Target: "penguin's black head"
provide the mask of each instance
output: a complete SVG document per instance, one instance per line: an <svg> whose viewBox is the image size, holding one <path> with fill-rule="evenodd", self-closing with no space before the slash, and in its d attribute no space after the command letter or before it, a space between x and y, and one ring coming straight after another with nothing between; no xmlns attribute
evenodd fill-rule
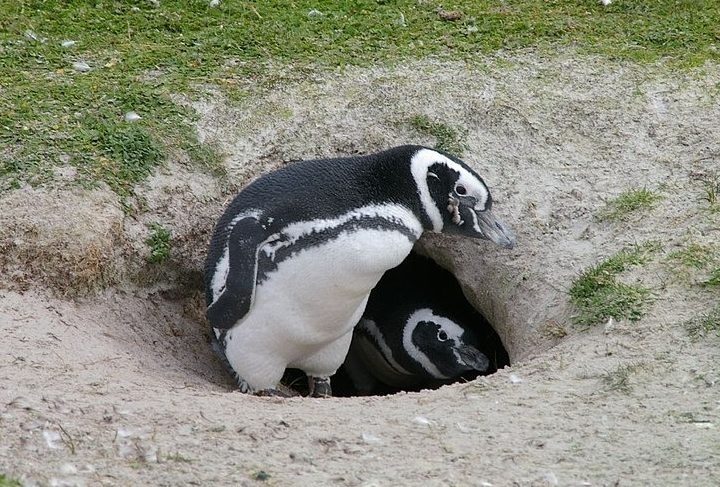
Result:
<svg viewBox="0 0 720 487"><path fill-rule="evenodd" d="M425 375L437 379L448 379L457 377L468 371L475 370L482 372L489 368L489 359L477 349L477 338L473 332L465 327L446 317L435 314L433 310L425 308L416 311L409 317L404 332L403 342L405 350L410 357L418 365L416 369Z"/></svg>
<svg viewBox="0 0 720 487"><path fill-rule="evenodd" d="M491 213L492 199L489 190L482 178L466 164L462 161L449 155L426 148L418 148L411 160L411 169L417 188L422 208L430 224L430 230L434 231L486 239L508 248L513 248L515 241L514 233Z"/></svg>

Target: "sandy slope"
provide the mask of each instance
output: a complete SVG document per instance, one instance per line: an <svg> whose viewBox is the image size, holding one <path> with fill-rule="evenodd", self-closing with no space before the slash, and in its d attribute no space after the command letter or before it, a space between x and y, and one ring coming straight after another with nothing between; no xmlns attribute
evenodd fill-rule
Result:
<svg viewBox="0 0 720 487"><path fill-rule="evenodd" d="M418 112L467 129L470 148L464 159L476 166L494 188L498 211L517 229L519 245L510 253L483 243L430 239L428 249L456 273L479 308L494 321L511 354L514 366L473 382L420 393L381 397L318 400L257 398L231 392L228 379L208 348L194 283L208 230L229 194L215 182L175 162L142 189L151 211L137 220L122 216L108 194L26 192L1 197L0 247L3 251L0 297L0 470L33 485L486 485L719 485L720 479L720 337L690 338L683 323L720 301L718 289L698 287L694 274L678 274L667 254L688 242L720 242L720 215L705 212L696 174L720 169L720 112L717 66L683 76L663 67L639 67L567 54L548 60L531 53L511 59L488 59L484 69L428 61L391 69L355 70L259 92L235 109L219 98L199 106L201 135L222 145L236 182L290 158L362 152L409 141L424 142L401 121ZM622 277L651 287L657 299L641 322L609 322L585 331L570 326L566 290L579 271L631 243L655 240L663 246L650 263ZM89 281L115 283L105 291L72 300L54 297L68 279L63 267L89 265L81 259L38 260L58 247L95 252ZM636 184L660 191L665 198L652 210L617 224L594 219L604 200ZM144 223L160 219L175 234L173 262L154 274L140 265ZM69 216L83 200L96 219L55 218L50 229L42 212L31 215L18 204L25 197ZM547 337L548 326L558 323L570 333L563 339ZM140 269L150 287L127 282Z"/></svg>

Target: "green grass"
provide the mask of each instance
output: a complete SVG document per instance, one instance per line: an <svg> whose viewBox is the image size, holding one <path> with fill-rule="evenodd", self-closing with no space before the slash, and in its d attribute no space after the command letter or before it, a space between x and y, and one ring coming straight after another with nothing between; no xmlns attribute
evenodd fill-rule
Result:
<svg viewBox="0 0 720 487"><path fill-rule="evenodd" d="M705 287L720 287L720 246L709 244L701 244L694 242L690 242L684 247L669 254L667 260L674 274L681 277L686 277L691 274L686 269L691 269L695 271L699 271L700 276L695 278L699 284Z"/></svg>
<svg viewBox="0 0 720 487"><path fill-rule="evenodd" d="M151 232L145 243L149 246L150 250L148 261L152 263L161 263L165 261L169 258L171 247L171 233L164 227L161 224L155 223L150 226Z"/></svg>
<svg viewBox="0 0 720 487"><path fill-rule="evenodd" d="M710 334L714 334L720 338L720 305L718 305L708 313L702 314L691 320L686 323L686 328L691 337L696 338L704 337Z"/></svg>
<svg viewBox="0 0 720 487"><path fill-rule="evenodd" d="M253 479L259 481L263 482L268 481L271 477L272 476L263 470L261 470L253 474Z"/></svg>
<svg viewBox="0 0 720 487"><path fill-rule="evenodd" d="M3 474L0 474L0 487L21 487L22 484L17 480L9 477Z"/></svg>
<svg viewBox="0 0 720 487"><path fill-rule="evenodd" d="M171 461L179 463L193 463L193 460L177 452L174 453L166 456L164 458L165 461Z"/></svg>
<svg viewBox="0 0 720 487"><path fill-rule="evenodd" d="M720 173L710 172L701 179L703 186L703 199L709 206L710 212L720 212Z"/></svg>
<svg viewBox="0 0 720 487"><path fill-rule="evenodd" d="M692 242L681 249L672 252L668 255L668 259L684 266L696 269L704 269L716 259L715 255L717 251L714 246L699 244L695 242Z"/></svg>
<svg viewBox="0 0 720 487"><path fill-rule="evenodd" d="M444 9L463 11L458 21L444 21L436 12L440 2L408 0L313 1L285 2L223 1L214 9L205 1L162 0L155 7L151 1L22 0L0 3L0 149L0 192L28 184L37 185L52 182L56 165L76 166L79 184L108 183L120 196L131 194L133 186L178 149L189 154L199 166L220 172L217 153L199 144L192 130L193 111L177 104L173 95L180 93L196 96L204 85L221 86L232 98L243 95L243 83L276 83L278 67L292 73L350 65L372 65L432 55L474 62L478 54L538 47L543 50L565 45L584 52L645 62L664 58L680 66L699 66L706 60L719 60L720 11L715 0L627 0L604 6L595 1L559 0L519 0L511 3L489 0L442 2ZM143 118L127 123L123 115L132 109ZM75 71L72 65L82 60L92 68L86 72ZM74 45L62 47L63 40L75 41ZM322 15L308 15L313 8Z"/></svg>
<svg viewBox="0 0 720 487"><path fill-rule="evenodd" d="M632 188L625 191L616 197L608 201L605 208L599 214L599 218L602 220L616 221L625 219L631 214L642 210L646 210L652 208L656 202L663 197L647 188Z"/></svg>
<svg viewBox="0 0 720 487"><path fill-rule="evenodd" d="M720 267L713 269L711 272L708 280L704 282L704 285L708 287L720 287Z"/></svg>
<svg viewBox="0 0 720 487"><path fill-rule="evenodd" d="M626 319L633 321L639 320L645 313L647 307L652 301L650 290L642 286L626 284L618 281L617 276L629 268L649 262L651 255L658 250L658 244L650 242L621 251L596 265L586 270L573 281L569 292L572 302L579 312L574 316L574 322L579 325L588 326L600 323L612 318L617 320Z"/></svg>
<svg viewBox="0 0 720 487"><path fill-rule="evenodd" d="M467 145L465 141L466 134L461 132L446 124L432 120L426 115L422 114L413 116L409 121L410 126L416 130L426 135L430 135L436 139L435 148L457 156L462 156L467 149Z"/></svg>

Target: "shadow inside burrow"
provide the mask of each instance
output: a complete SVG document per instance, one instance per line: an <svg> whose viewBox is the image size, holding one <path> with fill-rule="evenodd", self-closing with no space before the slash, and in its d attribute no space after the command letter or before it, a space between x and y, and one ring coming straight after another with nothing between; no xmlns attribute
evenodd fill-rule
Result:
<svg viewBox="0 0 720 487"><path fill-rule="evenodd" d="M332 378L333 396L340 397L393 394L405 391L411 392L437 388L451 383L470 381L481 375L489 375L510 364L509 354L491 323L468 302L455 276L440 266L431 258L412 252L399 266L387 271L371 293L363 318L355 329L351 348L344 363ZM289 368L283 379L283 384L301 394L307 394L307 380L301 371ZM465 347L471 346L486 358L480 365L476 362L474 368L465 363L469 360L460 354L461 344Z"/></svg>

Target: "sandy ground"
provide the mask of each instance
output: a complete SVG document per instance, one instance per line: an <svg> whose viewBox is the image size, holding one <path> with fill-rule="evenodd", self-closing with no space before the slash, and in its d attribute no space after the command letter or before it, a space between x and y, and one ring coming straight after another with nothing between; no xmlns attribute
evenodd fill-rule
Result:
<svg viewBox="0 0 720 487"><path fill-rule="evenodd" d="M466 158L492 186L498 212L518 233L518 246L510 252L484 243L435 238L424 241L425 249L457 275L471 300L494 324L510 353L514 366L474 381L416 393L346 399L258 398L233 392L228 377L210 351L199 304L198 271L209 230L232 190L176 160L139 190L150 211L126 217L106 191L23 190L0 197L0 333L0 470L28 485L76 486L107 485L453 485L457 486L630 485L719 485L720 473L720 336L690 338L684 323L719 302L719 291L697 285L702 276L676 269L668 254L689 242L720 242L720 214L707 212L698 176L720 168L719 69L714 66L683 74L661 66L640 67L566 53L551 58L531 53L511 58L488 58L482 68L432 61L382 69L354 69L254 90L246 101L232 106L216 94L198 104L200 135L223 148L235 184L286 160L367 151L407 142L433 143L414 132L404 121L420 112L468 131ZM571 325L567 289L581 270L630 244L653 240L663 247L650 263L623 274L622 280L648 285L657 299L640 322L610 321L585 330ZM654 208L614 224L596 219L606 200L631 186L645 186L664 195ZM158 269L143 263L145 223L160 221L173 230L173 259ZM29 200L41 208L33 213L25 209Z"/></svg>

